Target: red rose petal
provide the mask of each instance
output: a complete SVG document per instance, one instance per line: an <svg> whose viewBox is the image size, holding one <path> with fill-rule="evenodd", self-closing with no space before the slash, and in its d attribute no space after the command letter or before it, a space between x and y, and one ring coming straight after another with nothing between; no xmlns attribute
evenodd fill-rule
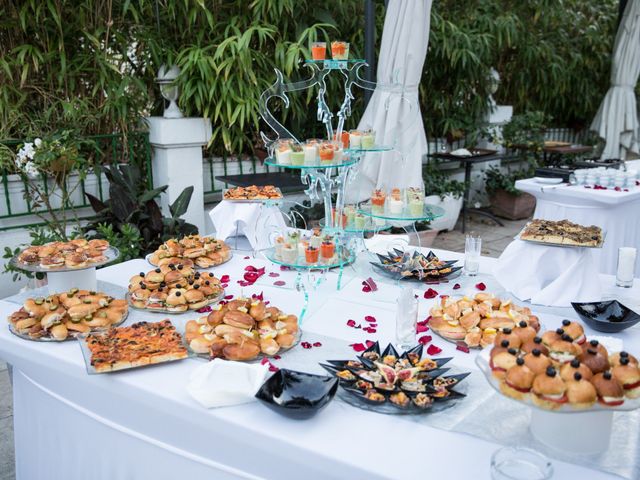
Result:
<svg viewBox="0 0 640 480"><path fill-rule="evenodd" d="M617 192L620 192L622 190L621 187L617 186L613 189Z"/></svg>
<svg viewBox="0 0 640 480"><path fill-rule="evenodd" d="M312 345L308 342L301 342L301 346L306 349L308 349L312 348Z"/></svg>
<svg viewBox="0 0 640 480"><path fill-rule="evenodd" d="M258 273L254 272L247 272L244 274L244 278L246 281L253 282L257 281L257 280L260 276Z"/></svg>
<svg viewBox="0 0 640 480"><path fill-rule="evenodd" d="M371 290L368 291L377 291L378 289L376 282L370 277L361 283L366 286Z"/></svg>
<svg viewBox="0 0 640 480"><path fill-rule="evenodd" d="M377 328L377 324L373 323L372 323L368 326L375 328Z"/></svg>
<svg viewBox="0 0 640 480"><path fill-rule="evenodd" d="M366 347L361 343L356 343L348 345L352 347L354 351L358 352L362 352L366 350Z"/></svg>
<svg viewBox="0 0 640 480"><path fill-rule="evenodd" d="M230 276L228 275L224 275L220 277L220 282L223 283L229 283L230 281Z"/></svg>
<svg viewBox="0 0 640 480"><path fill-rule="evenodd" d="M454 283L453 290L455 290L460 289L461 287L461 285L457 283L455 285Z"/></svg>
<svg viewBox="0 0 640 480"><path fill-rule="evenodd" d="M289 267L282 265L280 267L281 272L282 271L289 271L290 269Z"/></svg>
<svg viewBox="0 0 640 480"><path fill-rule="evenodd" d="M275 360L277 360L281 359L281 356L280 355L277 355L273 356L274 361Z"/></svg>
<svg viewBox="0 0 640 480"><path fill-rule="evenodd" d="M370 287L368 285L364 284L362 288L362 292L367 293L371 292L372 291Z"/></svg>
<svg viewBox="0 0 640 480"><path fill-rule="evenodd" d="M269 275L271 277L278 277L281 275L278 273L274 272L270 272Z"/></svg>
<svg viewBox="0 0 640 480"><path fill-rule="evenodd" d="M430 355L436 355L442 352L442 349L433 344L431 344L427 349L427 354Z"/></svg>
<svg viewBox="0 0 640 480"><path fill-rule="evenodd" d="M233 295L229 294L231 295L226 295L226 296L222 298L225 300L229 300L233 298L235 296Z"/></svg>
<svg viewBox="0 0 640 480"><path fill-rule="evenodd" d="M368 315L364 317L364 320L370 323L374 323L377 322L376 318L370 315Z"/></svg>
<svg viewBox="0 0 640 480"><path fill-rule="evenodd" d="M322 345L322 343L320 342L314 342L313 345L315 347L321 347Z"/></svg>
<svg viewBox="0 0 640 480"><path fill-rule="evenodd" d="M279 368L270 363L269 366L269 371L271 372L275 372L279 371Z"/></svg>
<svg viewBox="0 0 640 480"><path fill-rule="evenodd" d="M286 282L281 280L277 281L276 280L273 284L273 285L278 286L282 286L286 285Z"/></svg>
<svg viewBox="0 0 640 480"><path fill-rule="evenodd" d="M244 270L247 272L257 272L257 268L251 265L247 265Z"/></svg>
<svg viewBox="0 0 640 480"><path fill-rule="evenodd" d="M366 327L362 330L372 334L377 332L378 331L374 328L370 327Z"/></svg>
<svg viewBox="0 0 640 480"><path fill-rule="evenodd" d="M430 299L435 298L438 294L438 292L431 288L429 288L426 292L425 290L424 297L426 299Z"/></svg>
<svg viewBox="0 0 640 480"><path fill-rule="evenodd" d="M429 335L424 335L418 339L418 342L423 345L425 345L432 341L432 337Z"/></svg>
<svg viewBox="0 0 640 480"><path fill-rule="evenodd" d="M636 186L640 186L640 180L636 180L635 183Z"/></svg>
<svg viewBox="0 0 640 480"><path fill-rule="evenodd" d="M628 188L624 188L623 190L624 192L628 192L630 190Z"/></svg>
<svg viewBox="0 0 640 480"><path fill-rule="evenodd" d="M463 341L460 341L456 342L456 349L465 353L469 353L470 351L469 347Z"/></svg>
<svg viewBox="0 0 640 480"><path fill-rule="evenodd" d="M370 340L366 340L366 342L365 343L367 348L373 347L372 346L376 343Z"/></svg>
<svg viewBox="0 0 640 480"><path fill-rule="evenodd" d="M356 324L355 320L351 319L350 318L347 322L347 326L351 327L355 327L356 325Z"/></svg>
<svg viewBox="0 0 640 480"><path fill-rule="evenodd" d="M265 357L263 357L260 363L262 364L260 365L264 365L270 362L269 361L266 357Z"/></svg>
<svg viewBox="0 0 640 480"><path fill-rule="evenodd" d="M481 282L477 284L476 283L475 288L481 291L484 291L486 289L486 285L482 282Z"/></svg>
<svg viewBox="0 0 640 480"><path fill-rule="evenodd" d="M416 333L423 333L428 331L429 329L429 327L425 325L422 325L418 324L416 329Z"/></svg>
<svg viewBox="0 0 640 480"><path fill-rule="evenodd" d="M252 294L252 299L260 301L263 301L264 299L263 293L262 290L260 294Z"/></svg>
<svg viewBox="0 0 640 480"><path fill-rule="evenodd" d="M199 312L197 313L207 313L212 311L212 307L210 306L206 306L201 308L195 311Z"/></svg>
<svg viewBox="0 0 640 480"><path fill-rule="evenodd" d="M250 283L243 280L240 280L236 282L241 286L246 286L250 285Z"/></svg>
<svg viewBox="0 0 640 480"><path fill-rule="evenodd" d="M427 317L424 321L425 324L428 324L432 318L431 314L430 316Z"/></svg>
<svg viewBox="0 0 640 480"><path fill-rule="evenodd" d="M250 259L250 256L244 256L246 257L242 257L245 259Z"/></svg>

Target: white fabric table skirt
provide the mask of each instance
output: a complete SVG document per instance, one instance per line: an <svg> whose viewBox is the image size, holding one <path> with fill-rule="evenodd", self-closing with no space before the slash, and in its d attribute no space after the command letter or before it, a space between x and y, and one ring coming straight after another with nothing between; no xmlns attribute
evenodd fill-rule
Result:
<svg viewBox="0 0 640 480"><path fill-rule="evenodd" d="M561 186L555 187L542 186L531 179L516 181L516 187L535 196L537 201L534 218L553 220L567 219L573 222L585 225L598 225L606 231L605 243L601 249L594 249L600 272L615 275L617 263L617 253L620 246L635 247L640 251L640 188L636 187L627 192L606 191L585 189L581 186ZM640 261L636 261L635 277L640 276Z"/></svg>
<svg viewBox="0 0 640 480"><path fill-rule="evenodd" d="M282 213L277 206L260 203L249 203L221 201L209 212L215 231L216 238L223 240L244 235L254 250L258 250L270 247L272 239L287 227Z"/></svg>
<svg viewBox="0 0 640 480"><path fill-rule="evenodd" d="M256 403L206 411L188 395L185 388L190 372L200 361L196 359L115 374L87 375L80 350L75 342L51 344L23 341L3 327L0 331L0 356L14 366L14 407L17 479L113 480L145 478L167 479L186 478L244 479L265 478L348 479L421 478L426 468L439 479L490 478L490 456L500 445L466 435L436 429L395 416L381 415L357 409L336 400L317 416L303 422L287 419ZM379 326L377 337L382 343L394 339L394 308L392 304L398 293L397 286L379 283L379 296L362 292L358 279L349 282L340 293L331 288L337 275L331 272L322 288L312 294L312 305L303 325L304 331L354 341L363 341L363 332L345 326L345 318L366 313L377 315ZM294 312L301 307L301 295L291 289L295 272L282 272L278 279L265 275L255 286L243 289L245 295L263 291L273 304ZM228 292L237 295L241 292L236 283L246 265L268 265L267 271L280 272L269 264L237 254L229 263L213 269L218 275L229 274L232 278ZM99 280L125 284L129 276L147 267L143 260L136 260L98 271ZM555 477L601 479L615 477L554 459ZM454 355L459 368L473 368L475 353L461 355L452 344L437 340L444 356ZM441 294L458 294L470 288L482 277L460 278L462 289L453 291L453 284L436 287ZM633 329L621 335L630 350L640 350L640 331ZM378 434L397 441L384 444L384 456L367 440ZM0 300L0 316L6 317L18 305ZM425 300L420 296L420 315L425 317L431 305L439 299ZM181 329L189 316L172 315L171 319ZM489 272L495 261L483 258L480 272ZM639 295L640 281L624 294ZM603 276L606 290L613 291L612 278ZM286 280L286 288L272 287L273 280ZM567 317L576 318L567 308L558 310ZM443 258L458 258L462 255L444 252ZM136 312L132 312L126 323L136 322Z"/></svg>

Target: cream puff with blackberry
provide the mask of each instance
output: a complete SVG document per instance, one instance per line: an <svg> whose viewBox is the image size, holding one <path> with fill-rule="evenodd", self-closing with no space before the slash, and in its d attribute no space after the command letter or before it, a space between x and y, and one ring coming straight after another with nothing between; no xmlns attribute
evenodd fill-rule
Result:
<svg viewBox="0 0 640 480"><path fill-rule="evenodd" d="M532 387L534 379L536 375L526 366L523 358L516 358L516 365L507 370L503 382L501 382L500 387L501 391L506 395L516 399L523 399L530 391Z"/></svg>
<svg viewBox="0 0 640 480"><path fill-rule="evenodd" d="M614 407L622 405L624 402L624 390L621 384L615 379L610 370L596 375L590 380L596 389L598 396L598 400L600 404L610 407Z"/></svg>
<svg viewBox="0 0 640 480"><path fill-rule="evenodd" d="M532 398L534 403L542 408L551 409L557 409L567 402L566 391L566 384L560 377L554 367L548 367L545 373L537 375L534 380L532 390L533 394Z"/></svg>

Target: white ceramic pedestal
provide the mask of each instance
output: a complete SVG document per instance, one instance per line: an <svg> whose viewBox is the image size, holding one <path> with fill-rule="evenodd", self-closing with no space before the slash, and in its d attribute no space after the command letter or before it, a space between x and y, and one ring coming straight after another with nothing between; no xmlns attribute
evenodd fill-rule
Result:
<svg viewBox="0 0 640 480"><path fill-rule="evenodd" d="M177 118L147 117L150 128L149 136L153 151L152 165L154 187L169 185L166 193L161 196L160 201L161 207L165 215L169 215L169 207L186 187L193 186L194 189L188 209L183 218L188 222L196 225L201 233L205 233L203 173L203 163L202 147L207 144L211 136L211 124L208 119L200 118Z"/></svg>
<svg viewBox="0 0 640 480"><path fill-rule="evenodd" d="M49 294L52 294L64 292L74 288L97 291L97 286L96 267L66 272L47 272L47 282Z"/></svg>
<svg viewBox="0 0 640 480"><path fill-rule="evenodd" d="M585 454L593 454L605 451L608 447L612 428L613 412L609 411L603 411L579 413L559 413L547 412L533 408L532 412L530 428L532 434L540 442L551 448L572 453Z"/></svg>

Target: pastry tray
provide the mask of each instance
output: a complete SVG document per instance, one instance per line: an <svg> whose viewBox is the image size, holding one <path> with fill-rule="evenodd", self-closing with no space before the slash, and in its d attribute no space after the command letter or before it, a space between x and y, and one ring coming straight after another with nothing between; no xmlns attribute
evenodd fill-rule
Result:
<svg viewBox="0 0 640 480"><path fill-rule="evenodd" d="M10 322L8 322L8 327L10 332L16 336L23 339L36 342L55 343L59 343L74 340L76 340L82 333L79 332L75 334L69 334L66 339L62 340L57 340L51 337L42 337L38 338L32 337L26 334L20 333L15 329L14 325ZM93 329L90 333L95 333L107 330L108 328L120 326L125 322L128 317L129 313L129 308L127 311L119 322L113 324L108 327L102 327Z"/></svg>
<svg viewBox="0 0 640 480"><path fill-rule="evenodd" d="M500 389L500 380L494 377L489 365L491 348L486 348L476 356L475 362L484 375L491 387L502 396L518 403L547 412L566 414L577 413L611 411L629 411L636 410L640 405L640 399L634 399L626 398L622 405L615 407L607 407L596 402L592 407L584 409L577 409L567 404L563 404L560 408L553 410L539 407L527 396L524 400L519 400L504 395Z"/></svg>
<svg viewBox="0 0 640 480"><path fill-rule="evenodd" d="M518 234L515 238L530 243L548 246L568 248L594 248L598 249L603 247L606 237L606 230L601 228L602 235L602 239L599 244L594 246L590 245L575 245L563 244L545 241L521 238L523 233L529 224L526 224L523 228Z"/></svg>
<svg viewBox="0 0 640 480"><path fill-rule="evenodd" d="M238 203L255 203L272 204L283 201L284 197L279 187L275 187L275 191L280 195L277 197L261 199L256 198L250 199L233 199L225 198L226 194L230 189L224 189L222 195L222 200L227 202Z"/></svg>
<svg viewBox="0 0 640 480"><path fill-rule="evenodd" d="M103 253L106 258L105 261L88 264L86 266L73 268L72 267L46 268L39 265L30 265L18 261L18 255L14 256L9 262L10 265L21 270L35 273L66 272L76 271L99 267L105 265L118 258L120 254L119 250L113 246L109 246Z"/></svg>
<svg viewBox="0 0 640 480"><path fill-rule="evenodd" d="M104 374L148 367L170 363L190 358L191 355L187 349L184 357L166 360L160 362L141 365L123 367L111 370L100 372L96 371L94 367L91 364L91 352L88 347L86 340L87 334L78 335L78 343L81 349L85 363L86 368L88 375L100 374ZM95 332L98 334L104 334L107 332Z"/></svg>
<svg viewBox="0 0 640 480"><path fill-rule="evenodd" d="M139 308L134 306L131 297L131 293L127 291L125 298L127 301L130 309L138 311L153 313L157 313L165 315L180 315L189 312L197 312L197 310L188 309L184 311L178 312L174 312L166 310L165 308L161 309L157 309ZM217 303L223 299L225 295L225 291L223 288L220 293L215 297L208 301L202 308L213 305Z"/></svg>

